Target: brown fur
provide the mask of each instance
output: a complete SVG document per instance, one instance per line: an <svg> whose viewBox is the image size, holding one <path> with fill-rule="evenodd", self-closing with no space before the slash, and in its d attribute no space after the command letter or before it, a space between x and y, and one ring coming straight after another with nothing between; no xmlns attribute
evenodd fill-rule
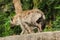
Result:
<svg viewBox="0 0 60 40"><path fill-rule="evenodd" d="M37 26L39 28L39 31L42 31L42 29L41 29L41 24L40 23L39 24L36 22L42 16L44 21L45 20L45 17L42 11L39 10L38 9L32 9L32 10L24 11L21 13L21 15L18 14L14 16L12 24L14 24L14 25L21 25L21 27L23 31L24 29L27 29L28 33L31 33L32 32L31 29L29 28L31 25L35 26L34 25ZM28 24L32 24L29 26ZM42 15L43 15L43 16ZM22 27L23 27L23 28Z"/></svg>
<svg viewBox="0 0 60 40"><path fill-rule="evenodd" d="M14 16L12 22L11 20L11 24L16 25L20 25L22 29L22 30L21 34L30 33L32 33L33 32L31 28L32 27L37 27L40 33L42 31L42 27L41 29L42 26L40 21L39 23L36 22L41 16L43 20L45 20L45 16L43 12L42 11L38 9L34 9L25 11L22 11L21 5L16 5L18 4L22 4L18 1L20 0L13 0L13 1L15 8L16 15ZM16 3L16 1L17 1L17 2ZM20 9L21 9L21 10L20 11Z"/></svg>

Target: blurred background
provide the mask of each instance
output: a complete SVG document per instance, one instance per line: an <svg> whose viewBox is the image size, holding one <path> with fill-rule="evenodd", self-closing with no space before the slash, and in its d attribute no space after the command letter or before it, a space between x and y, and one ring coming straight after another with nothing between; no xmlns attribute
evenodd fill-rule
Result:
<svg viewBox="0 0 60 40"><path fill-rule="evenodd" d="M23 10L33 9L31 8L36 7L39 9L43 11L46 17L46 26L44 30L43 31L43 32L52 31L60 31L60 0L32 0L34 1L30 0L21 0ZM8 36L13 35L19 35L22 30L21 29L19 26L20 25L17 26L16 24L13 29L13 27L11 28L10 20L15 14L15 10L13 5L12 0L0 0L0 37ZM35 6L34 4L35 2ZM36 30L35 29L35 31L36 31Z"/></svg>

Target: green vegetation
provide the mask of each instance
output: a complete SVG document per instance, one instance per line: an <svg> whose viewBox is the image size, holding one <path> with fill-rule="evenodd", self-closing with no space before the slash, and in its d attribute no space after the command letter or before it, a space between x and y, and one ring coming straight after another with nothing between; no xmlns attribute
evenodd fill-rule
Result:
<svg viewBox="0 0 60 40"><path fill-rule="evenodd" d="M47 23L46 27L44 31L60 31L60 0L32 0L34 1L30 0L21 0L22 4L23 10L32 9L33 7L34 6L34 9L36 7L43 11L45 13L46 17L46 25ZM12 1L13 0L0 0L0 37L12 35L19 34L21 32L21 28L18 26L13 27L15 28L11 28L10 19L15 15L14 8ZM34 2L34 5L33 4Z"/></svg>

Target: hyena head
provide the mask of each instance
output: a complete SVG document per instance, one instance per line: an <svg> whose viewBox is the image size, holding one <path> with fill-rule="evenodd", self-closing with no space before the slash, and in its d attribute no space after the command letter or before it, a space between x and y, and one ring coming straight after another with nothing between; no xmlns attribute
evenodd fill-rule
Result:
<svg viewBox="0 0 60 40"><path fill-rule="evenodd" d="M36 23L41 24L42 31L43 30L44 30L46 23L45 15L43 14L42 13L41 17L39 17L37 21L36 22Z"/></svg>
<svg viewBox="0 0 60 40"><path fill-rule="evenodd" d="M37 9L35 9L35 13L37 13L35 19L36 17L35 21L36 19L36 23L41 25L42 30L44 30L46 23L46 19L44 14L41 10Z"/></svg>

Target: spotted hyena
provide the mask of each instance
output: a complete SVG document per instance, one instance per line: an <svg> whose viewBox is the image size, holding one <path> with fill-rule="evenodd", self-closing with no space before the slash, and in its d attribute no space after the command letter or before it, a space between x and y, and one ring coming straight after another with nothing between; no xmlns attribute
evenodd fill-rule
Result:
<svg viewBox="0 0 60 40"><path fill-rule="evenodd" d="M32 32L30 28L31 27L37 27L40 32L41 32L43 27L42 27L45 23L45 16L43 12L41 10L37 9L31 9L33 10L23 11L20 16L19 14L14 16L12 22L10 22L14 25L21 25L22 31L23 34L25 32L25 28L28 32L29 33L31 33Z"/></svg>

